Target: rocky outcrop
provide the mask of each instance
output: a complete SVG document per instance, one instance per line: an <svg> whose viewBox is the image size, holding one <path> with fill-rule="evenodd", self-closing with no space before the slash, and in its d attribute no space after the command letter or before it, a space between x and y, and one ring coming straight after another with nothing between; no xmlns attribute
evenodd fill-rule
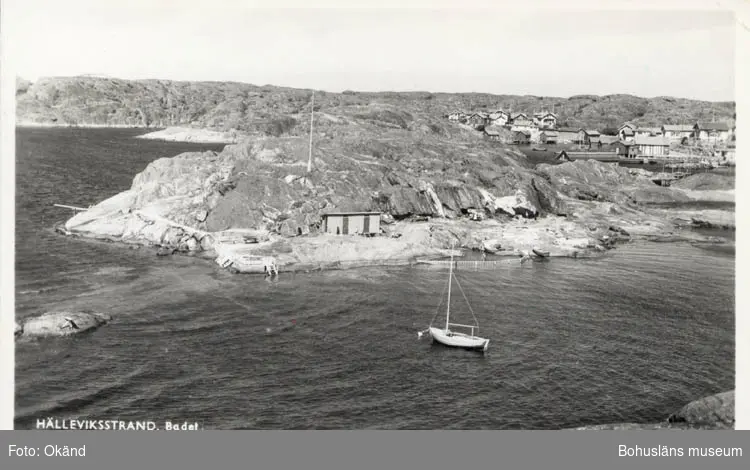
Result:
<svg viewBox="0 0 750 470"><path fill-rule="evenodd" d="M620 423L597 425L592 425L574 428L578 430L645 430L662 429L681 430L692 429L711 430L734 429L735 418L734 391L729 391L699 399L688 404L659 423Z"/></svg>
<svg viewBox="0 0 750 470"><path fill-rule="evenodd" d="M682 423L692 428L711 429L733 429L735 421L735 391L729 391L707 397L691 402L675 413L668 418L668 422L677 424Z"/></svg>
<svg viewBox="0 0 750 470"><path fill-rule="evenodd" d="M577 200L616 203L626 206L641 203L689 201L690 197L680 192L656 185L645 174L632 172L626 168L593 160L578 160L559 165L542 164L537 167L538 171L546 176L554 187L565 195Z"/></svg>
<svg viewBox="0 0 750 470"><path fill-rule="evenodd" d="M48 312L40 316L27 319L21 326L16 322L15 332L15 336L28 338L35 337L62 336L68 336L81 333L95 329L111 320L111 316L100 313L71 312Z"/></svg>
<svg viewBox="0 0 750 470"><path fill-rule="evenodd" d="M152 140L157 140L181 142L208 143L219 143L233 144L241 140L241 135L235 130L223 132L201 129L178 127L171 127L166 129L138 136L139 139Z"/></svg>
<svg viewBox="0 0 750 470"><path fill-rule="evenodd" d="M314 172L306 174L307 140L302 138L253 138L227 147L221 152L188 153L155 161L135 177L130 189L76 215L64 225L67 233L161 247L159 255L178 251L211 253L219 234L240 230L267 235L256 237L255 243L312 234L319 230L322 214L331 211L382 211L383 230L395 236L404 236L404 231L388 225L395 221L430 220L434 228L456 229L460 245L479 250L483 245L482 238L497 239L506 252L529 252L536 248L556 256L583 256L608 249L615 243L636 236L661 236L669 231L670 219L647 211L641 200L691 201L684 191L659 187L646 178L614 165L591 161L577 161L554 166L541 164L535 171L521 156L501 146L476 142L471 160L464 159L463 142L424 138L418 149L414 149L412 132L388 127L385 131L370 122L367 137L360 135L365 124L339 129L348 133L315 145ZM437 235L422 251L409 248L415 242L407 237L386 246L403 256L424 256L449 247L439 244ZM314 262L310 254L298 249L296 255L278 264ZM276 249L313 243L307 237L298 243L275 243ZM452 224L450 222L495 223L487 226ZM370 260L362 247L351 252ZM262 256L275 256L280 253L265 251ZM380 252L384 259L393 258L392 254ZM519 222L539 220L534 226Z"/></svg>
<svg viewBox="0 0 750 470"><path fill-rule="evenodd" d="M302 138L270 138L248 139L221 152L188 153L155 161L135 177L130 189L75 216L64 225L68 232L103 238L142 243L177 249L181 247L206 249L205 234L235 229L265 231L281 236L297 236L317 231L324 212L335 210L382 211L385 219L402 220L420 216L454 219L480 214L482 218L536 217L559 210L562 205L557 191L541 176L529 171L522 157L498 147L479 142L476 147L482 151L467 163L459 151L462 144L426 139L418 152L414 152L411 133L400 129L379 130L373 126L370 137L322 141L315 149L314 172L306 175L307 140ZM432 168L436 161L443 162L438 168ZM389 158L382 157L387 148Z"/></svg>
<svg viewBox="0 0 750 470"><path fill-rule="evenodd" d="M734 176L711 173L698 173L681 179L673 183L672 187L681 189L694 190L731 190L735 188L735 180Z"/></svg>

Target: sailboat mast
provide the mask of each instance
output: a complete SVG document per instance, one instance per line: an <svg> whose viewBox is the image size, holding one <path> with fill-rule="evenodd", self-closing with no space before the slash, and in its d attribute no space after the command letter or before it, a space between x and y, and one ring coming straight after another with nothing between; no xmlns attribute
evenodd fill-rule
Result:
<svg viewBox="0 0 750 470"><path fill-rule="evenodd" d="M445 329L447 332L449 325L450 311L451 289L452 282L453 260L453 251L451 251L451 260L449 268L449 281L448 292L447 305L446 322Z"/></svg>
<svg viewBox="0 0 750 470"><path fill-rule="evenodd" d="M313 130L314 108L314 89L312 93L311 116L310 126L309 145L309 157L307 169L307 173L311 173L312 153L312 142Z"/></svg>

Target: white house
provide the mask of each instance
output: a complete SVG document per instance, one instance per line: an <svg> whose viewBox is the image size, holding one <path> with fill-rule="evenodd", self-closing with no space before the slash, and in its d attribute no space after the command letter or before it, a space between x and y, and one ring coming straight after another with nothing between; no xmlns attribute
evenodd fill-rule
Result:
<svg viewBox="0 0 750 470"><path fill-rule="evenodd" d="M680 141L685 138L692 138L694 130L694 125L684 125L680 124L678 125L662 125L662 135L667 138L671 141Z"/></svg>
<svg viewBox="0 0 750 470"><path fill-rule="evenodd" d="M557 117L554 113L544 112L539 113L535 113L533 119L538 128L543 129L552 129L556 128L557 124Z"/></svg>
<svg viewBox="0 0 750 470"><path fill-rule="evenodd" d="M658 136L663 135L662 129L657 127L638 127L635 131L635 135L652 136Z"/></svg>
<svg viewBox="0 0 750 470"><path fill-rule="evenodd" d="M531 136L532 131L537 128L533 121L526 119L514 119L511 126L511 130L515 132L518 131L524 132Z"/></svg>
<svg viewBox="0 0 750 470"><path fill-rule="evenodd" d="M493 125L499 125L501 126L507 124L510 119L510 115L507 112L500 110L489 113L488 117L490 121Z"/></svg>

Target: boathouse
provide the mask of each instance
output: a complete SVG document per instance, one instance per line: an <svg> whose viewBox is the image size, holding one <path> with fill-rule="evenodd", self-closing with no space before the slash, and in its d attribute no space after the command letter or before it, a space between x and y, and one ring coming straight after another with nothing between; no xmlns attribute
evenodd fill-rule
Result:
<svg viewBox="0 0 750 470"><path fill-rule="evenodd" d="M322 226L323 232L338 235L375 235L380 233L380 222L381 212L337 212L333 213L322 214Z"/></svg>
<svg viewBox="0 0 750 470"><path fill-rule="evenodd" d="M634 141L634 145L637 149L637 155L644 157L656 157L669 155L670 143L668 139L661 136L650 137L648 136L636 135Z"/></svg>
<svg viewBox="0 0 750 470"><path fill-rule="evenodd" d="M618 141L614 144L615 154L623 158L637 158L637 148L632 141Z"/></svg>
<svg viewBox="0 0 750 470"><path fill-rule="evenodd" d="M495 126L486 126L483 131L485 136L489 139L492 140L500 140L501 136L501 133L499 129Z"/></svg>
<svg viewBox="0 0 750 470"><path fill-rule="evenodd" d="M540 144L558 144L558 133L555 131L549 130L545 130L540 133L539 140Z"/></svg>
<svg viewBox="0 0 750 470"><path fill-rule="evenodd" d="M574 128L561 128L557 130L558 136L557 143L562 144L567 144L572 143L577 140L580 129Z"/></svg>
<svg viewBox="0 0 750 470"><path fill-rule="evenodd" d="M527 131L520 130L513 132L513 144L529 144L531 136L531 132Z"/></svg>
<svg viewBox="0 0 750 470"><path fill-rule="evenodd" d="M602 162L619 162L619 156L613 152L576 152L563 150L557 155L556 160L559 161L567 162L579 160L596 160Z"/></svg>

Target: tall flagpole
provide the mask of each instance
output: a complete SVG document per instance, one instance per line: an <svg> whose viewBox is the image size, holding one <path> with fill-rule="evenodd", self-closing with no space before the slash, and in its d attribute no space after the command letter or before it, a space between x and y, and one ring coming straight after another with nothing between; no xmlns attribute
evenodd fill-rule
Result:
<svg viewBox="0 0 750 470"><path fill-rule="evenodd" d="M312 155L312 143L313 129L314 107L314 89L312 93L311 117L310 125L309 148L309 157L307 169L308 175L311 171Z"/></svg>

